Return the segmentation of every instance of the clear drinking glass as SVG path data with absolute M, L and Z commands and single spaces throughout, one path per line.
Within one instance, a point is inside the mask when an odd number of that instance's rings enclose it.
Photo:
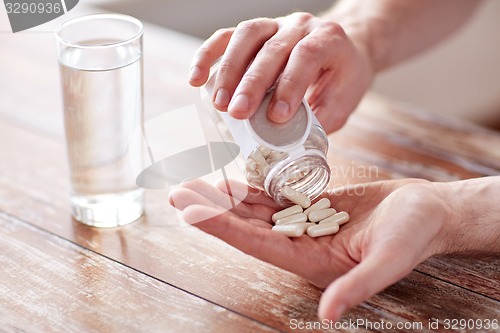
M 113 227 L 123 225 L 137 220 L 143 214 L 143 190 L 137 187 L 134 173 L 143 163 L 143 151 L 139 136 L 132 134 L 141 128 L 143 120 L 142 45 L 143 28 L 140 21 L 130 16 L 115 14 L 99 14 L 76 18 L 62 24 L 56 32 L 62 88 L 63 92 L 66 139 L 71 178 L 71 194 L 72 214 L 76 220 L 89 225 L 99 227 Z

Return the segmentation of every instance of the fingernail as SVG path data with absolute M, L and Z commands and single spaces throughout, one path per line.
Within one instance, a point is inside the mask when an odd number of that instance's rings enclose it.
M 239 113 L 248 111 L 250 103 L 248 97 L 244 94 L 239 94 L 232 100 L 228 108 L 228 111 L 232 113 Z
M 289 106 L 286 102 L 282 101 L 277 101 L 271 110 L 271 114 L 272 120 L 279 122 L 283 122 L 289 120 L 290 110 Z
M 189 80 L 192 81 L 199 79 L 201 76 L 201 69 L 197 66 L 195 66 L 190 69 Z
M 215 99 L 215 104 L 221 107 L 226 107 L 229 103 L 230 99 L 230 95 L 228 91 L 226 89 L 222 88 L 221 88 L 217 91 Z

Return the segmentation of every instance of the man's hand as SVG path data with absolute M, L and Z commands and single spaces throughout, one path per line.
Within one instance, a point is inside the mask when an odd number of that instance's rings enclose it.
M 304 277 L 314 284 L 322 288 L 328 287 L 322 297 L 319 309 L 319 317 L 337 320 L 346 311 L 404 277 L 417 265 L 430 256 L 444 251 L 449 246 L 442 242 L 443 227 L 452 217 L 452 210 L 442 194 L 433 183 L 421 180 L 407 179 L 357 185 L 357 189 L 347 187 L 337 189 L 327 195 L 336 209 L 350 213 L 350 222 L 342 226 L 337 235 L 312 238 L 306 235 L 296 238 L 290 238 L 272 231 L 271 216 L 280 208 L 264 193 L 237 182 L 222 183 L 216 188 L 198 180 L 188 182 L 181 188 L 171 193 L 170 202 L 182 211 L 185 221 L 241 250 L 246 253 Z M 233 201 L 228 197 L 227 184 L 231 190 Z M 230 202 L 238 202 L 232 208 Z
M 322 19 L 307 13 L 295 13 L 288 16 L 273 19 L 261 18 L 241 22 L 236 28 L 220 29 L 204 42 L 194 57 L 191 67 L 190 83 L 195 86 L 200 86 L 207 81 L 210 67 L 218 58 L 222 56 L 220 67 L 214 88 L 213 101 L 215 107 L 222 111 L 228 111 L 233 117 L 241 119 L 248 118 L 254 113 L 262 101 L 267 90 L 278 81 L 270 106 L 268 115 L 270 119 L 276 122 L 285 122 L 295 113 L 305 95 L 312 109 L 327 132 L 339 129 L 344 123 L 372 82 L 373 74 L 369 60 L 361 46 L 355 44 L 338 24 L 330 20 Z

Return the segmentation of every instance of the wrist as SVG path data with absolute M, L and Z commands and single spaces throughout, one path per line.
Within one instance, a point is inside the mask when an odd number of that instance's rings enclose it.
M 447 218 L 438 237 L 441 244 L 439 252 L 444 253 L 467 252 L 500 252 L 500 245 L 498 241 L 500 238 L 500 204 L 500 177 L 486 177 L 474 179 L 445 183 L 434 183 L 443 200 L 447 203 L 449 213 Z

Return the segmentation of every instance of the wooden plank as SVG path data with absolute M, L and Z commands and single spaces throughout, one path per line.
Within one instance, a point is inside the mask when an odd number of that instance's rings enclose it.
M 0 258 L 0 326 L 2 331 L 41 332 L 117 332 L 131 331 L 154 332 L 205 332 L 210 331 L 257 332 L 271 332 L 275 330 L 216 305 L 187 293 L 102 256 L 1 213 L 0 214 L 0 247 L 2 251 Z
M 165 204 L 166 194 L 161 192 L 149 192 L 148 216 L 139 223 L 117 230 L 97 230 L 85 227 L 70 220 L 66 193 L 68 189 L 62 135 L 61 109 L 58 80 L 52 36 L 6 35 L 0 36 L 3 51 L 10 56 L 0 63 L 0 119 L 57 139 L 59 143 L 35 136 L 7 125 L 0 125 L 2 140 L 0 151 L 0 208 L 53 233 L 169 282 L 286 331 L 290 319 L 316 320 L 316 306 L 321 292 L 298 277 L 244 255 L 195 229 L 179 227 L 175 212 Z M 344 129 L 332 137 L 333 152 L 330 156 L 337 167 L 346 167 L 351 163 L 362 166 L 378 166 L 379 174 L 371 177 L 336 177 L 338 183 L 416 176 L 433 180 L 444 181 L 499 173 L 498 136 L 477 128 L 447 121 L 404 107 L 397 107 L 370 95 Z M 159 30 L 145 35 L 146 52 L 145 59 L 146 111 L 149 117 L 192 102 L 197 93 L 183 82 L 192 53 L 199 43 L 194 40 L 187 41 L 183 35 Z M 412 273 L 411 277 L 394 286 L 403 288 L 398 298 L 384 292 L 350 312 L 344 319 L 365 318 L 375 320 L 402 320 L 417 307 L 432 304 L 445 308 L 451 303 L 464 305 L 456 314 L 475 317 L 481 311 L 476 304 L 486 304 L 485 313 L 491 314 L 492 301 L 430 277 Z M 498 261 L 485 258 L 480 265 L 459 258 L 448 266 L 435 266 L 448 263 L 437 257 L 428 267 L 426 263 L 419 267 L 422 271 L 494 298 L 500 288 L 493 282 L 498 280 Z M 418 305 L 405 293 L 415 274 L 424 286 L 430 286 L 433 295 L 419 295 Z M 428 309 L 417 314 L 424 320 L 435 313 Z M 443 267 L 454 273 L 442 272 Z M 25 92 L 32 93 L 28 99 Z
M 288 330 L 291 319 L 310 321 L 317 321 L 316 312 L 321 291 L 294 275 L 245 255 L 195 228 L 179 226 L 175 211 L 166 204 L 166 193 L 159 191 L 148 192 L 147 215 L 142 221 L 120 229 L 108 230 L 89 228 L 71 220 L 67 198 L 67 175 L 63 145 L 55 141 L 37 136 L 9 125 L 0 123 L 0 131 L 9 137 L 9 142 L 0 142 L 0 160 L 7 162 L 0 165 L 0 209 L 71 241 L 188 291 L 249 317 L 281 330 Z M 345 319 L 364 318 L 374 321 L 382 319 L 395 323 L 406 318 L 399 312 L 403 301 L 405 311 L 412 313 L 414 308 L 434 304 L 445 308 L 448 303 L 465 304 L 460 315 L 465 318 L 474 318 L 481 313 L 489 314 L 499 304 L 491 299 L 415 272 L 424 285 L 437 290 L 433 295 L 419 295 L 421 303 L 415 304 L 409 299 L 405 299 L 405 285 L 412 282 L 402 282 L 400 298 L 381 293 L 347 314 Z M 486 270 L 476 271 L 479 276 L 488 275 L 490 271 Z M 477 309 L 476 300 L 485 305 L 484 309 Z M 427 312 L 418 317 L 425 322 Z
M 500 255 L 492 253 L 493 254 L 475 255 L 449 255 L 430 258 L 416 268 L 416 270 L 456 284 L 468 289 L 472 290 L 500 301 Z
M 472 319 L 493 320 L 500 317 L 500 303 L 496 301 L 468 291 L 459 287 L 451 286 L 446 282 L 435 279 L 429 280 L 427 276 L 414 271 L 400 282 L 388 288 L 382 293 L 370 299 L 367 303 L 371 305 L 374 311 L 390 307 L 393 314 L 405 318 L 409 323 L 418 322 L 423 323 L 423 331 L 435 331 L 428 324 L 437 320 L 439 324 L 438 332 L 459 331 L 455 329 L 444 329 L 445 319 Z M 472 328 L 463 330 L 463 332 L 476 332 L 480 330 Z M 416 329 L 408 329 L 401 332 L 409 332 L 421 331 Z M 498 330 L 491 329 L 484 332 L 498 332 Z

